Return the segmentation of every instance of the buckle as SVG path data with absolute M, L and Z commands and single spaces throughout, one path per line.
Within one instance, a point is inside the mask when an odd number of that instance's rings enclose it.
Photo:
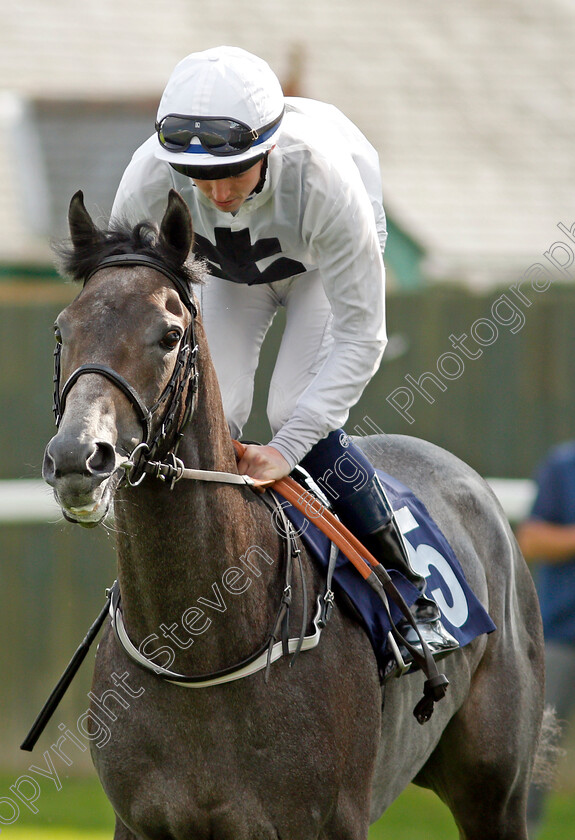
M 321 599 L 321 612 L 317 622 L 318 627 L 322 629 L 326 627 L 331 615 L 333 608 L 335 599 L 333 590 L 329 589 L 325 593 L 325 595 Z

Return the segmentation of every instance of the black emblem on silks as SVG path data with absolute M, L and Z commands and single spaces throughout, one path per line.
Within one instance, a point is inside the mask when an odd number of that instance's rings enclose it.
M 233 231 L 227 228 L 214 228 L 216 245 L 203 236 L 196 233 L 194 251 L 201 257 L 209 261 L 212 275 L 228 280 L 249 285 L 268 283 L 306 272 L 306 268 L 301 262 L 285 257 L 280 257 L 262 271 L 257 266 L 258 261 L 281 253 L 280 241 L 274 237 L 260 239 L 252 245 L 249 228 Z

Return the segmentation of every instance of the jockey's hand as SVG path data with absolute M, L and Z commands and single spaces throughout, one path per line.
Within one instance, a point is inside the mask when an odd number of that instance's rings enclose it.
M 262 446 L 251 444 L 246 446 L 245 452 L 238 463 L 238 470 L 240 474 L 248 475 L 253 478 L 266 481 L 269 480 L 276 480 L 287 476 L 292 469 L 286 460 L 277 449 L 269 445 Z

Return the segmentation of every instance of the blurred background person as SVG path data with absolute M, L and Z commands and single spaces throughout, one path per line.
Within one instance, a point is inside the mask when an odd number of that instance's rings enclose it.
M 520 547 L 527 561 L 532 564 L 541 607 L 545 638 L 546 674 L 546 702 L 554 707 L 565 735 L 575 708 L 575 440 L 552 448 L 538 469 L 536 476 L 537 492 L 530 516 L 518 527 L 517 536 Z M 539 831 L 543 820 L 548 792 L 545 788 L 532 787 L 528 808 L 529 836 L 534 838 Z

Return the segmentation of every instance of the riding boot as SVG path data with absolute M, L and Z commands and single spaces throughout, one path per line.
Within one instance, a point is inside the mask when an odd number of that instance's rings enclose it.
M 406 548 L 394 517 L 394 513 L 377 476 L 375 474 L 368 483 L 355 494 L 345 500 L 344 511 L 338 504 L 334 505 L 344 524 L 348 525 L 364 545 L 385 568 L 398 571 L 422 593 L 411 607 L 411 612 L 421 634 L 435 659 L 440 659 L 459 647 L 459 643 L 443 626 L 441 613 L 435 601 L 424 595 L 426 579 L 412 568 Z M 397 626 L 399 633 L 414 647 L 421 650 L 421 641 L 415 629 L 407 619 L 402 619 Z M 413 657 L 404 645 L 399 648 L 405 665 L 409 667 Z M 365 528 L 370 522 L 379 525 L 371 531 Z
M 412 568 L 403 540 L 395 521 L 393 511 L 373 466 L 362 451 L 341 429 L 337 429 L 317 444 L 302 461 L 302 466 L 307 470 L 330 501 L 335 512 L 341 520 L 386 569 L 396 569 L 422 592 L 411 608 L 416 624 L 434 657 L 440 658 L 460 646 L 443 626 L 439 609 L 434 601 L 424 596 L 425 579 Z M 400 633 L 414 647 L 421 649 L 421 641 L 412 625 L 405 618 L 396 626 Z M 413 658 L 405 646 L 400 646 L 398 651 L 403 658 L 407 671 Z
M 422 592 L 411 607 L 411 612 L 421 634 L 437 661 L 459 647 L 459 643 L 444 627 L 441 620 L 441 613 L 435 601 L 423 595 L 426 583 L 424 576 L 419 575 L 412 567 L 405 550 L 394 519 L 360 539 L 368 550 L 382 563 L 387 570 L 393 569 L 399 572 Z M 404 618 L 397 625 L 398 632 L 412 645 L 421 650 L 421 642 L 415 628 Z M 400 645 L 400 651 L 405 665 L 409 665 L 413 658 L 404 646 Z

